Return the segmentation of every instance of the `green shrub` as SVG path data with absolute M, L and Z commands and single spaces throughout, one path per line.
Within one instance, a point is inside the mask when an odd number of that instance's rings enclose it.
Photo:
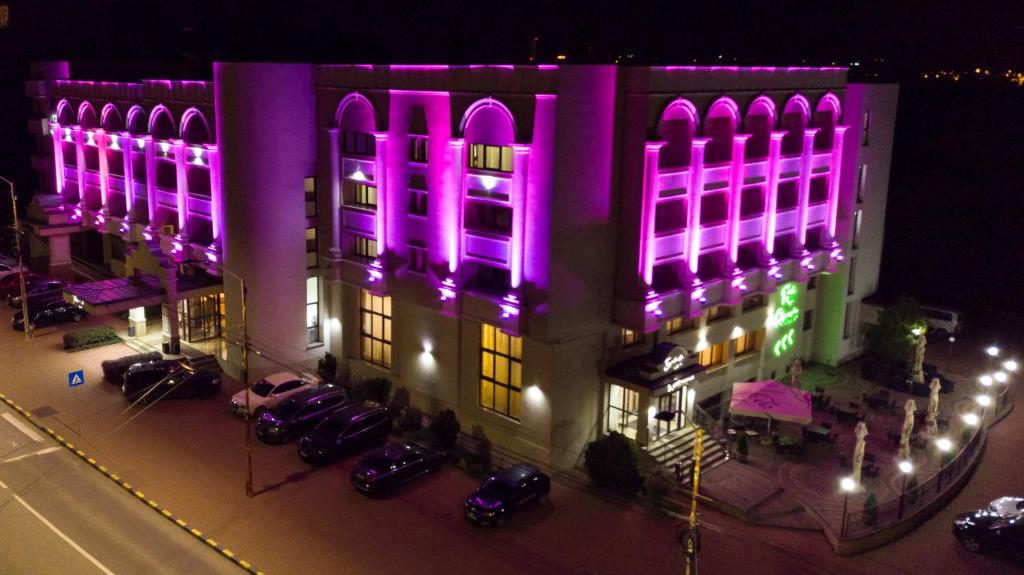
M 874 492 L 870 492 L 864 501 L 862 518 L 862 522 L 867 526 L 872 527 L 876 525 L 878 521 L 878 513 L 877 498 Z
M 633 494 L 643 489 L 644 481 L 639 472 L 639 449 L 636 442 L 615 431 L 608 435 L 589 444 L 585 453 L 585 465 L 589 475 L 593 481 Z
M 338 363 L 336 358 L 332 353 L 327 352 L 324 357 L 318 361 L 318 373 L 323 380 L 327 383 L 334 383 L 336 380 Z
M 399 418 L 410 405 L 410 395 L 407 389 L 403 387 L 399 387 L 395 391 L 394 395 L 387 407 L 389 412 L 393 418 Z
M 91 348 L 114 343 L 120 341 L 114 329 L 108 326 L 98 326 L 100 327 L 89 328 L 66 333 L 63 335 L 64 348 L 70 350 Z
M 118 385 L 122 383 L 123 375 L 132 364 L 143 362 L 158 361 L 164 358 L 160 352 L 149 352 L 146 353 L 130 355 L 111 360 L 106 360 L 101 363 L 101 367 L 103 372 L 103 376 L 107 381 Z
M 355 382 L 351 387 L 349 391 L 352 399 L 372 401 L 385 406 L 390 395 L 391 383 L 387 377 L 377 377 L 371 379 Z
M 443 409 L 431 422 L 429 428 L 435 435 L 443 448 L 448 449 L 455 445 L 460 429 L 460 425 L 454 412 L 449 409 Z
M 423 413 L 419 408 L 413 405 L 408 405 L 402 412 L 398 422 L 398 427 L 403 431 L 408 431 L 422 429 L 422 425 Z

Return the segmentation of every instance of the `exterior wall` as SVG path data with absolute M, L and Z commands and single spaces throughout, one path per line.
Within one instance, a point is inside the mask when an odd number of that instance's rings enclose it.
M 315 110 L 311 65 L 216 63 L 214 69 L 218 108 L 216 118 L 223 171 L 224 217 L 227 231 L 223 250 L 224 266 L 229 272 L 225 280 L 226 321 L 231 333 L 241 324 L 239 278 L 245 278 L 248 295 L 248 334 L 253 343 L 275 360 L 287 362 L 302 358 L 306 352 L 305 313 L 305 284 L 308 274 L 305 263 L 305 213 L 304 178 L 315 173 Z M 232 366 L 240 365 L 239 347 L 229 346 L 229 361 Z

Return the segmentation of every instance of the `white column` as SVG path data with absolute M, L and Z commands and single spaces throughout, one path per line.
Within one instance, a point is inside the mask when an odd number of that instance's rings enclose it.
M 330 156 L 329 160 L 330 172 L 329 188 L 330 192 L 330 212 L 331 216 L 329 233 L 330 245 L 328 252 L 330 259 L 337 260 L 341 259 L 342 253 L 340 245 L 341 231 L 341 213 L 342 205 L 341 198 L 342 192 L 340 159 L 339 128 L 325 128 L 329 144 Z
M 511 288 L 515 291 L 521 284 L 525 245 L 525 237 L 524 230 L 525 226 L 526 196 L 528 188 L 528 172 L 530 153 L 530 144 L 513 144 L 513 166 L 511 194 L 512 210 L 512 234 L 510 256 Z
M 730 184 L 727 245 L 731 262 L 735 265 L 738 260 L 738 247 L 742 192 L 744 177 L 745 150 L 746 142 L 751 136 L 747 134 L 738 134 L 733 136 L 732 157 Z
M 657 204 L 660 192 L 659 167 L 660 150 L 667 143 L 663 141 L 645 142 L 644 169 L 642 187 L 642 204 L 640 228 L 640 252 L 639 256 L 640 274 L 648 288 L 653 284 L 653 268 L 655 257 L 655 228 Z
M 184 141 L 180 139 L 172 139 L 170 142 L 174 155 L 174 159 L 176 171 L 176 183 L 178 222 L 179 229 L 178 236 L 187 242 L 188 236 L 188 222 L 189 218 L 188 197 L 188 181 L 186 171 L 186 149 Z
M 700 222 L 701 206 L 704 184 L 704 158 L 706 146 L 711 140 L 710 138 L 694 138 L 692 142 L 690 177 L 688 196 L 688 244 L 687 257 L 690 271 L 696 275 L 698 268 L 701 245 L 701 226 Z
M 764 217 L 762 242 L 768 258 L 772 258 L 774 247 L 776 226 L 777 196 L 781 157 L 782 140 L 787 133 L 782 131 L 772 131 L 770 135 L 770 143 L 767 163 L 766 186 L 766 208 Z
M 133 218 L 133 211 L 135 206 L 133 165 L 131 160 L 133 152 L 134 140 L 126 130 L 118 134 L 121 144 L 124 181 L 124 191 L 126 206 L 124 221 L 130 223 Z
M 85 212 L 87 205 L 85 191 L 85 156 L 83 146 L 83 134 L 79 125 L 72 128 L 72 136 L 76 149 L 77 169 L 79 193 L 79 205 L 83 213 L 83 221 Z
M 383 256 L 388 242 L 387 229 L 387 219 L 389 211 L 389 201 L 387 185 L 387 150 L 388 134 L 384 132 L 374 132 L 376 150 L 374 184 L 377 188 L 377 209 L 376 213 L 377 233 L 377 247 L 378 257 Z M 383 258 L 380 263 L 384 264 Z
M 798 183 L 799 197 L 797 215 L 797 229 L 799 244 L 804 247 L 806 243 L 807 217 L 812 162 L 814 150 L 814 141 L 819 128 L 805 128 L 800 165 L 800 173 Z
M 845 133 L 849 130 L 849 126 L 836 126 L 834 129 L 834 139 L 830 164 L 831 171 L 828 212 L 828 230 L 829 238 L 834 240 L 836 236 L 836 225 L 838 209 L 840 202 L 840 187 L 841 169 L 843 157 L 843 149 Z
M 147 203 L 149 223 L 147 227 L 152 230 L 156 230 L 154 223 L 156 217 L 157 205 L 156 174 L 156 168 L 155 143 L 151 135 L 146 135 L 144 138 L 144 148 L 146 172 L 146 183 Z

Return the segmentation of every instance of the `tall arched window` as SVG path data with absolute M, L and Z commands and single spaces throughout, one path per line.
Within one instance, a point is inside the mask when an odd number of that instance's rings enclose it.
M 733 136 L 735 135 L 739 117 L 739 110 L 734 101 L 727 97 L 722 97 L 715 102 L 708 111 L 704 125 L 704 135 L 711 140 L 707 145 L 705 156 L 705 163 L 710 165 L 729 161 L 732 157 Z
M 497 100 L 488 98 L 476 102 L 467 110 L 461 126 L 468 150 L 468 167 L 503 172 L 512 172 L 512 145 L 515 140 L 515 128 L 513 118 L 509 110 Z
M 130 133 L 138 136 L 145 135 L 148 131 L 145 112 L 141 107 L 136 105 L 130 108 L 127 115 L 127 128 Z
M 657 128 L 658 137 L 667 143 L 660 149 L 659 162 L 659 169 L 671 169 L 689 167 L 691 158 L 692 141 L 699 123 L 699 117 L 695 106 L 686 99 L 676 99 L 663 112 Z
M 100 126 L 99 124 L 96 113 L 92 105 L 87 101 L 83 101 L 79 108 L 78 122 L 82 129 L 94 129 Z
M 782 145 L 782 155 L 788 155 L 800 154 L 802 149 L 803 134 L 808 122 L 810 110 L 807 100 L 802 96 L 798 94 L 792 97 L 785 106 L 781 120 L 781 129 L 786 132 Z
M 814 147 L 815 150 L 822 151 L 831 150 L 833 143 L 835 126 L 838 124 L 841 114 L 841 107 L 838 99 L 834 94 L 830 93 L 822 97 L 817 106 L 814 118 L 814 126 L 820 129 L 816 135 Z
M 111 132 L 121 131 L 123 128 L 123 124 L 121 115 L 118 109 L 112 104 L 108 104 L 104 106 L 101 116 L 101 125 L 104 131 Z
M 339 130 L 340 148 L 343 155 L 351 155 L 372 157 L 376 155 L 375 139 L 373 133 L 376 129 L 374 111 L 369 101 L 360 94 L 350 94 L 339 105 L 336 117 Z
M 168 140 L 176 137 L 177 133 L 172 116 L 166 107 L 159 105 L 151 113 L 149 123 L 149 131 L 155 140 Z
M 770 134 L 775 126 L 775 106 L 773 101 L 766 96 L 759 96 L 749 106 L 744 123 L 746 132 L 752 136 L 747 140 L 746 155 L 747 160 L 759 160 L 768 156 L 770 141 Z
M 181 137 L 185 143 L 194 145 L 210 143 L 210 137 L 209 128 L 204 116 L 197 108 L 189 108 L 183 115 L 181 122 Z
M 56 109 L 57 121 L 61 126 L 71 126 L 76 124 L 76 116 L 71 106 L 67 100 L 61 100 L 57 105 Z

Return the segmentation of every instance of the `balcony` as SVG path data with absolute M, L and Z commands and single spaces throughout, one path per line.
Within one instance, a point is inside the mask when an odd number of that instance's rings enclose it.
M 476 259 L 488 264 L 499 264 L 505 266 L 509 265 L 511 253 L 510 239 L 497 234 L 467 229 L 464 232 L 464 254 L 467 258 Z
M 342 208 L 342 226 L 345 231 L 356 232 L 376 238 L 376 213 L 372 211 L 359 207 L 351 205 L 347 205 Z

